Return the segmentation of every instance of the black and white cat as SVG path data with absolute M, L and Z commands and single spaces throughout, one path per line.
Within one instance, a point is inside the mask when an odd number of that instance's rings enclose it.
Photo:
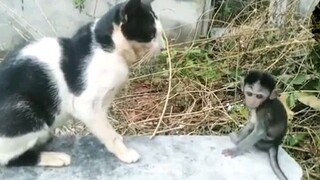
M 50 140 L 51 130 L 62 122 L 71 117 L 82 121 L 88 128 L 105 146 L 111 152 L 122 161 L 128 163 L 136 162 L 140 156 L 135 150 L 126 147 L 121 136 L 117 133 L 109 122 L 106 112 L 118 90 L 125 84 L 128 78 L 130 64 L 138 61 L 144 56 L 153 57 L 159 54 L 161 49 L 165 47 L 162 37 L 162 27 L 149 2 L 141 2 L 141 0 L 128 0 L 115 6 L 99 19 L 80 28 L 72 38 L 52 38 L 48 37 L 27 43 L 8 54 L 5 59 L 0 65 L 0 165 L 15 166 L 27 166 L 31 165 L 46 166 L 65 166 L 70 164 L 71 159 L 68 154 L 60 152 L 50 152 L 38 151 L 36 147 Z

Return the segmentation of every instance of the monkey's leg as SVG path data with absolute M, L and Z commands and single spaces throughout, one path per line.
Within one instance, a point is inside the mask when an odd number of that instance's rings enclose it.
M 254 146 L 258 149 L 263 151 L 267 151 L 275 145 L 276 144 L 272 141 L 265 140 L 261 140 L 257 142 Z
M 226 149 L 222 152 L 225 156 L 229 156 L 234 157 L 242 154 L 250 148 L 260 140 L 264 138 L 266 136 L 266 132 L 264 131 L 262 127 L 258 126 L 256 126 L 252 132 L 245 138 L 240 142 L 238 144 L 235 148 Z
M 249 135 L 252 131 L 254 127 L 254 124 L 250 122 L 246 124 L 245 127 L 244 127 L 240 130 L 239 134 L 237 134 L 234 132 L 229 134 L 229 136 L 232 142 L 237 145 L 240 142 Z

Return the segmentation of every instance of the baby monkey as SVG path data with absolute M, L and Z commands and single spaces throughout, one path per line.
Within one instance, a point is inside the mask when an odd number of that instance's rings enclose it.
M 270 74 L 260 71 L 254 70 L 249 72 L 241 82 L 241 88 L 244 93 L 245 99 L 244 98 L 245 105 L 250 109 L 250 117 L 247 124 L 242 128 L 238 134 L 234 132 L 229 135 L 231 140 L 236 146 L 236 147 L 229 149 L 225 149 L 222 153 L 226 156 L 234 157 L 242 154 L 246 151 L 254 146 L 258 149 L 268 152 L 271 166 L 274 172 L 280 180 L 287 180 L 287 178 L 280 168 L 278 161 L 278 148 L 282 143 L 287 131 L 287 113 L 281 101 L 277 98 L 280 92 L 281 91 L 275 89 L 276 83 L 274 79 Z

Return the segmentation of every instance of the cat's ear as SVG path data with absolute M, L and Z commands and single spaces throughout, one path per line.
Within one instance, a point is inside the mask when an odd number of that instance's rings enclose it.
M 125 5 L 123 11 L 125 12 L 122 12 L 126 15 L 130 15 L 135 13 L 141 6 L 141 0 L 129 0 Z

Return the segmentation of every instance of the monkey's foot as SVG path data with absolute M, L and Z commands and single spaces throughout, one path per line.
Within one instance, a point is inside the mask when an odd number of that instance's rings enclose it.
M 237 148 L 227 148 L 229 149 L 224 149 L 222 152 L 223 155 L 226 156 L 231 156 L 229 157 L 233 158 L 242 154 L 242 152 Z

